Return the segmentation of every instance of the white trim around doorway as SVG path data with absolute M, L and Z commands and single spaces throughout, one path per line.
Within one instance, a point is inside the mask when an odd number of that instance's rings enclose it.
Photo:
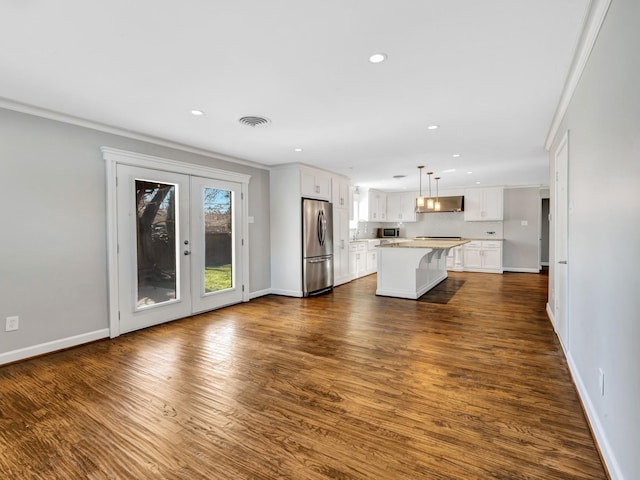
M 250 300 L 249 275 L 249 268 L 248 209 L 248 186 L 251 175 L 234 172 L 133 152 L 103 146 L 101 149 L 106 168 L 107 220 L 107 251 L 109 315 L 109 336 L 113 338 L 120 335 L 118 288 L 118 253 L 117 228 L 116 187 L 117 187 L 116 166 L 120 164 L 146 168 L 233 182 L 241 183 L 242 205 L 241 219 L 242 237 L 242 282 L 244 286 L 242 298 L 243 303 Z

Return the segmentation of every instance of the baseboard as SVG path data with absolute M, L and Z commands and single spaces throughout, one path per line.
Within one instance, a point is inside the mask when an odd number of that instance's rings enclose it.
M 91 332 L 44 343 L 7 352 L 0 354 L 0 365 L 14 362 L 68 348 L 105 338 L 109 338 L 110 334 L 109 329 L 102 329 Z
M 531 268 L 511 267 L 505 267 L 504 266 L 503 271 L 507 272 L 522 273 L 540 273 L 540 268 Z
M 273 293 L 271 289 L 264 289 L 262 290 L 257 291 L 253 292 L 250 292 L 249 297 L 250 300 L 260 297 L 268 295 L 272 293 Z
M 598 414 L 592 402 L 573 359 L 570 353 L 565 353 L 565 357 L 572 377 L 589 423 L 604 462 L 608 471 L 611 480 L 625 480 L 624 476 L 617 461 L 614 453 L 608 440 Z
M 296 297 L 300 298 L 303 297 L 302 291 L 293 291 L 278 289 L 271 289 L 270 292 L 272 294 L 285 296 Z
M 549 318 L 553 327 L 554 327 L 554 331 L 556 330 L 555 327 L 555 317 L 553 312 L 548 302 L 546 304 L 546 311 Z
M 543 266 L 547 266 L 547 267 L 549 266 L 549 262 L 540 262 L 540 265 Z

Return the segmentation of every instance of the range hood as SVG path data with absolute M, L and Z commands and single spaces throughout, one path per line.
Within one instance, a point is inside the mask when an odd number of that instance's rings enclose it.
M 424 207 L 416 208 L 416 213 L 433 213 L 456 212 L 460 212 L 464 211 L 464 196 L 446 196 L 444 197 L 439 197 L 439 199 L 441 206 L 440 210 L 438 211 L 431 209 L 427 209 L 426 204 Z

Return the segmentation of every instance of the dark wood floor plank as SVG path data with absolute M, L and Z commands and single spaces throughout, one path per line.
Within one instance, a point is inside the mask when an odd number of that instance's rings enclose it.
M 0 368 L 0 478 L 183 479 L 294 479 L 298 480 L 433 479 L 602 479 L 606 477 L 560 347 L 545 313 L 547 282 L 546 275 L 451 273 L 451 285 L 443 285 L 435 301 L 414 301 L 375 296 L 375 275 L 335 288 L 332 294 L 303 299 L 268 296 L 242 304 Z

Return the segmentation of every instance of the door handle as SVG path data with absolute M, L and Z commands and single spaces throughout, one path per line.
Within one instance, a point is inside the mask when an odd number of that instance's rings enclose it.
M 328 259 L 327 258 L 323 258 L 324 259 L 309 260 L 308 263 L 313 264 L 318 263 L 322 263 L 328 261 Z
M 558 264 L 562 264 L 566 265 L 567 263 L 567 261 L 565 260 L 561 261 L 558 261 Z

